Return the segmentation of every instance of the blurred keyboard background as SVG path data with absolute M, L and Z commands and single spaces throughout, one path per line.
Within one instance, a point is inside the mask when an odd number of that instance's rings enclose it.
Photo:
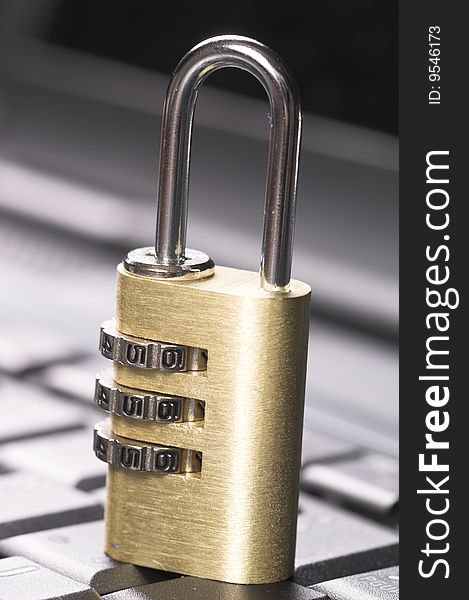
M 156 72 L 153 65 L 137 60 L 154 46 L 144 35 L 169 23 L 160 45 L 178 28 L 167 17 L 149 28 L 150 3 L 143 1 L 133 23 L 135 48 L 123 34 L 122 48 L 115 41 L 129 10 L 129 2 L 104 3 L 93 12 L 93 2 L 0 1 L 0 238 L 3 254 L 0 303 L 0 526 L 0 556 L 20 556 L 104 594 L 154 581 L 156 575 L 107 562 L 104 576 L 77 541 L 64 560 L 43 530 L 65 527 L 67 539 L 92 539 L 93 552 L 100 552 L 104 469 L 91 451 L 91 426 L 103 416 L 91 406 L 95 374 L 102 366 L 97 349 L 99 324 L 113 314 L 115 267 L 126 250 L 153 243 L 160 120 L 169 71 Z M 320 73 L 317 105 L 310 97 L 315 75 L 299 63 L 292 64 L 281 47 L 259 33 L 255 36 L 273 46 L 299 74 L 306 107 L 300 173 L 293 275 L 313 287 L 303 462 L 304 509 L 300 516 L 297 583 L 309 585 L 396 565 L 398 414 L 398 203 L 397 142 L 378 80 L 374 97 L 363 101 L 371 116 L 357 112 L 354 125 L 334 118 L 333 110 L 312 114 L 327 105 L 327 82 Z M 268 134 L 267 102 L 240 76 L 234 80 L 246 94 L 238 94 L 216 77 L 202 88 L 198 101 L 193 144 L 188 246 L 206 251 L 218 264 L 258 270 L 261 237 Z M 193 43 L 224 30 L 199 29 L 202 16 L 191 31 L 188 18 L 173 46 L 168 42 L 156 66 L 173 65 Z M 96 45 L 96 30 L 109 18 L 108 47 Z M 361 599 L 363 580 L 342 584 Z M 311 597 L 335 598 L 326 584 Z M 397 571 L 374 574 L 377 578 L 398 578 Z M 255 35 L 257 31 L 245 31 L 232 19 L 237 33 Z M 28 500 L 28 488 L 38 497 L 33 508 Z M 81 22 L 91 24 L 81 37 L 77 35 Z

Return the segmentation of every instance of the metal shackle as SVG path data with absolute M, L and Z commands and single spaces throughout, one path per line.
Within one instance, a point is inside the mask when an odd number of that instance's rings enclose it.
M 186 235 L 192 125 L 198 92 L 202 82 L 213 72 L 224 67 L 234 67 L 247 71 L 259 80 L 267 93 L 270 104 L 270 130 L 260 274 L 261 287 L 267 290 L 286 290 L 290 280 L 295 216 L 297 180 L 302 116 L 296 84 L 280 57 L 266 46 L 252 39 L 239 36 L 228 35 L 211 38 L 197 45 L 186 54 L 175 69 L 167 90 L 162 122 L 155 247 L 153 258 L 159 266 L 173 271 L 187 262 L 198 263 L 201 270 L 214 265 L 210 260 L 194 251 L 186 250 Z M 190 256 L 192 251 L 199 256 Z

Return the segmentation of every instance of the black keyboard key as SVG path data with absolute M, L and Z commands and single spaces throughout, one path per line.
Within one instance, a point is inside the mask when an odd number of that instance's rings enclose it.
M 78 406 L 72 406 L 54 397 L 48 392 L 38 387 L 23 383 L 19 383 L 2 378 L 0 382 L 1 423 L 0 432 L 0 444 L 21 439 L 42 435 L 54 432 L 76 429 L 82 426 L 85 419 L 83 409 Z
M 104 524 L 102 520 L 13 537 L 0 542 L 0 553 L 5 556 L 14 555 L 20 555 L 41 564 L 46 567 L 92 587 L 100 594 L 104 594 L 127 588 L 174 577 L 174 575 L 151 569 L 143 569 L 130 564 L 115 561 L 104 554 Z
M 105 600 L 214 600 L 312 600 L 315 596 L 314 591 L 297 585 L 291 582 L 284 582 L 273 584 L 249 585 L 241 585 L 231 584 L 191 577 L 182 577 L 160 583 L 147 585 L 125 590 L 104 596 Z
M 27 470 L 42 474 L 48 479 L 60 482 L 72 487 L 87 491 L 104 486 L 107 469 L 105 464 L 97 460 L 93 450 L 93 431 L 88 428 L 72 432 L 61 433 L 20 442 L 8 444 L 0 447 L 0 462 L 14 470 Z
M 398 539 L 396 534 L 391 530 L 359 516 L 302 494 L 300 498 L 300 512 L 298 522 L 296 554 L 296 567 L 294 580 L 302 585 L 311 585 L 334 578 L 343 577 L 359 572 L 375 570 L 398 564 Z
M 326 464 L 311 464 L 305 467 L 302 472 L 302 488 L 306 490 L 380 515 L 388 515 L 397 511 L 399 496 L 399 482 L 398 461 L 391 457 L 376 453 L 367 452 L 359 456 Z
M 0 599 L 5 600 L 99 600 L 99 594 L 88 586 L 49 570 L 23 557 L 12 557 L 0 559 Z
M 39 476 L 21 472 L 0 475 L 0 539 L 6 538 L 26 533 L 101 519 L 103 515 L 103 509 L 92 495 L 48 481 Z
M 317 600 L 399 600 L 399 568 L 396 566 L 390 568 L 359 574 L 348 577 L 322 583 L 312 588 L 317 594 Z

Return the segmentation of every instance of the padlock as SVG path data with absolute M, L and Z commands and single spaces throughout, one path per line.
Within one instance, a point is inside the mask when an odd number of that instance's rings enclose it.
M 100 344 L 102 354 L 113 361 L 113 374 L 98 377 L 95 402 L 110 414 L 108 421 L 95 427 L 95 453 L 108 464 L 105 551 L 114 559 L 173 572 L 241 584 L 270 583 L 286 579 L 293 574 L 310 301 L 310 286 L 290 279 L 301 124 L 301 112 L 295 85 L 280 58 L 264 45 L 242 36 L 218 36 L 196 46 L 181 60 L 169 83 L 163 115 L 155 246 L 132 250 L 117 268 L 116 320 L 103 325 Z M 202 82 L 212 72 L 223 67 L 236 67 L 252 73 L 263 85 L 270 99 L 270 138 L 260 274 L 216 265 L 206 254 L 185 247 L 191 132 L 197 92 Z

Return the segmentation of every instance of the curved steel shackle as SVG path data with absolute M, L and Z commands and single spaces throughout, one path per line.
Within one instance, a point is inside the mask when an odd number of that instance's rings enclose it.
M 179 63 L 170 81 L 165 102 L 162 124 L 155 251 L 157 263 L 165 265 L 174 265 L 183 262 L 185 253 L 191 136 L 194 112 L 199 87 L 210 73 L 225 67 L 235 67 L 249 72 L 261 82 L 270 100 L 271 121 L 260 275 L 262 288 L 272 290 L 285 288 L 290 281 L 299 153 L 301 133 L 301 110 L 295 83 L 281 59 L 272 50 L 252 39 L 231 35 L 211 38 L 194 47 Z

